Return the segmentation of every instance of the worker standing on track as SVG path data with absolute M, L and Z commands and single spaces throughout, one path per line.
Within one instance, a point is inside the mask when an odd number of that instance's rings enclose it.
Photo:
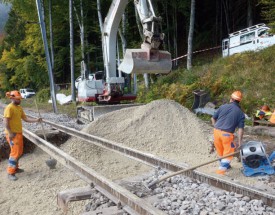
M 6 138 L 10 146 L 11 151 L 9 158 L 7 171 L 8 175 L 8 179 L 14 181 L 18 179 L 15 175 L 15 173 L 20 173 L 25 171 L 19 168 L 19 160 L 23 153 L 23 146 L 22 123 L 22 119 L 27 122 L 33 123 L 34 122 L 41 122 L 42 120 L 41 118 L 37 119 L 28 118 L 24 112 L 22 107 L 20 105 L 22 97 L 19 91 L 6 92 L 6 96 L 11 99 L 11 103 L 5 108 L 4 113 L 4 124 L 5 128 Z
M 211 119 L 212 123 L 214 127 L 214 145 L 218 155 L 220 157 L 233 153 L 237 147 L 238 147 L 242 144 L 242 140 L 244 131 L 244 124 L 245 116 L 243 112 L 240 107 L 239 103 L 242 99 L 242 93 L 239 91 L 234 91 L 231 96 L 230 103 L 223 105 L 216 111 Z M 232 156 L 222 159 L 221 158 L 219 169 L 215 172 L 218 174 L 224 175 L 230 167 L 230 163 L 234 156 Z M 238 146 L 234 141 L 234 133 L 236 128 L 238 128 Z

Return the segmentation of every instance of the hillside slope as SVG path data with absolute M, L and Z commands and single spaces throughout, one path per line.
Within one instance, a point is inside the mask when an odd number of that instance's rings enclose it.
M 218 57 L 213 63 L 200 66 L 194 66 L 192 71 L 182 70 L 172 71 L 169 75 L 161 77 L 155 83 L 151 85 L 150 90 L 139 88 L 139 102 L 149 102 L 155 99 L 165 98 L 174 100 L 187 107 L 191 108 L 193 101 L 193 91 L 197 89 L 203 89 L 209 91 L 211 96 L 211 101 L 215 101 L 219 105 L 228 101 L 230 94 L 235 90 L 241 90 L 244 94 L 244 98 L 242 102 L 242 107 L 246 113 L 250 114 L 256 109 L 264 104 L 268 105 L 273 109 L 275 109 L 275 98 L 274 94 L 275 90 L 275 46 L 274 46 L 258 52 L 247 52 L 242 54 L 238 54 L 225 58 Z

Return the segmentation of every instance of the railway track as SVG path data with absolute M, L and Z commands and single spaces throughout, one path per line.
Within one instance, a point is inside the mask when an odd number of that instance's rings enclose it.
M 69 168 L 74 170 L 81 178 L 90 183 L 93 183 L 97 186 L 103 189 L 105 194 L 111 194 L 112 198 L 117 199 L 117 202 L 121 202 L 123 205 L 127 205 L 126 212 L 128 207 L 128 213 L 132 214 L 136 213 L 141 214 L 154 214 L 155 212 L 152 207 L 144 203 L 143 201 L 119 186 L 114 184 L 94 171 L 70 156 L 30 132 L 26 131 L 25 130 L 24 135 L 47 153 L 56 158 L 61 163 Z M 172 172 L 181 170 L 187 167 L 158 157 L 151 154 L 146 153 L 127 147 L 115 142 L 79 131 L 50 121 L 44 120 L 44 122 L 56 129 L 70 135 L 86 141 L 90 144 L 94 144 L 101 147 L 115 152 L 156 168 L 160 167 Z M 256 188 L 248 187 L 244 185 L 229 181 L 200 172 L 195 170 L 184 173 L 184 175 L 191 178 L 208 184 L 218 188 L 250 197 L 252 199 L 260 199 L 265 204 L 272 207 L 275 207 L 275 197 L 274 193 L 267 191 L 263 191 Z M 156 214 L 161 214 L 159 210 Z M 140 202 L 142 204 L 137 204 L 136 202 Z M 143 208 L 146 205 L 149 207 Z
M 122 187 L 114 183 L 96 172 L 91 168 L 88 167 L 71 156 L 33 133 L 25 129 L 23 129 L 24 136 L 34 143 L 37 146 L 54 158 L 63 165 L 72 170 L 82 179 L 90 184 L 93 184 L 99 187 L 99 191 L 106 195 L 109 199 L 115 199 L 116 202 L 120 202 L 124 207 L 122 208 L 130 214 L 158 215 L 166 214 L 155 208 L 143 200 L 134 195 L 129 191 Z M 63 209 L 67 208 L 65 204 Z
M 124 210 L 131 214 L 164 214 L 163 212 L 155 208 L 140 198 L 132 194 L 131 192 L 100 175 L 95 171 L 46 141 L 24 128 L 24 136 L 35 144 L 51 156 L 58 160 L 62 164 L 76 173 L 82 179 L 90 184 L 93 184 L 97 190 L 104 194 L 104 195 L 118 204 L 122 204 Z M 85 133 L 77 130 L 45 120 L 43 121 L 54 128 L 72 136 L 85 140 L 87 142 L 118 153 L 138 161 L 154 167 L 160 167 L 169 171 L 178 171 L 186 168 L 187 166 L 178 164 L 158 157 L 151 154 L 145 153 L 122 145 L 113 141 L 108 140 Z M 247 187 L 247 186 L 229 181 L 224 180 L 220 178 L 208 175 L 198 171 L 190 171 L 183 174 L 191 178 L 228 191 L 233 192 L 247 196 L 253 199 L 260 199 L 265 204 L 272 207 L 275 207 L 275 197 L 274 193 L 267 191 L 263 191 L 256 188 Z M 67 205 L 63 205 L 64 210 Z M 59 205 L 62 206 L 62 201 Z

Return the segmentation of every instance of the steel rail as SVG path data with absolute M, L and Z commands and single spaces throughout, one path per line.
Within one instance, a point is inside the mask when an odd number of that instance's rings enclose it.
M 101 188 L 105 191 L 110 194 L 116 198 L 124 205 L 126 205 L 124 209 L 131 208 L 127 212 L 132 210 L 138 214 L 147 215 L 165 215 L 165 213 L 155 208 L 146 201 L 140 198 L 133 194 L 129 191 L 122 187 L 114 183 L 103 176 L 99 174 L 91 168 L 80 162 L 68 154 L 41 138 L 35 134 L 23 128 L 23 135 L 31 141 L 37 146 L 57 160 L 62 164 L 76 173 L 84 180 L 90 183 L 93 183 Z
M 176 164 L 167 160 L 163 159 L 151 154 L 138 151 L 138 150 L 127 147 L 113 141 L 109 140 L 96 136 L 71 128 L 62 125 L 43 119 L 43 120 L 46 124 L 50 125 L 54 128 L 72 136 L 76 137 L 105 149 L 113 151 L 117 153 L 119 153 L 130 158 L 138 161 L 150 166 L 154 167 L 158 166 L 170 171 L 178 171 L 185 167 Z
M 109 140 L 79 131 L 75 129 L 69 128 L 43 119 L 44 122 L 61 131 L 84 140 L 95 145 L 105 148 L 124 155 L 130 158 L 151 166 L 156 167 L 160 167 L 165 169 L 169 171 L 178 171 L 187 168 L 187 166 L 177 164 L 167 160 L 158 157 L 154 155 L 138 151 Z M 269 205 L 267 206 L 275 207 L 275 196 L 273 193 L 269 193 L 269 191 L 263 191 L 256 188 L 251 188 L 241 184 L 223 179 L 200 172 L 195 170 L 196 171 L 190 171 L 183 173 L 186 176 L 224 190 L 235 192 L 243 195 L 248 196 L 253 199 L 258 199 L 262 200 L 264 204 Z

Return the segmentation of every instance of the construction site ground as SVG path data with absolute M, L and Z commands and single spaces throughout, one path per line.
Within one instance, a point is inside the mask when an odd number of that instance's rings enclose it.
M 173 101 L 167 100 L 159 100 L 150 103 L 144 106 L 128 108 L 107 114 L 86 126 L 82 131 L 114 141 L 129 147 L 183 164 L 193 166 L 216 158 L 216 152 L 210 153 L 213 140 L 212 133 L 212 128 L 209 123 L 206 123 L 196 117 L 192 112 Z M 19 180 L 12 182 L 7 179 L 6 166 L 7 168 L 7 160 L 2 159 L 0 163 L 0 214 L 38 214 L 51 215 L 62 214 L 62 211 L 57 207 L 56 196 L 58 192 L 71 188 L 87 186 L 85 182 L 78 178 L 75 174 L 59 164 L 57 164 L 56 169 L 50 170 L 45 163 L 49 156 L 36 147 L 32 152 L 24 155 L 20 160 L 20 168 L 23 168 L 26 172 L 18 174 Z M 64 151 L 91 167 L 106 177 L 113 180 L 117 180 L 129 178 L 149 172 L 151 168 L 137 162 L 92 145 L 88 144 L 84 141 L 75 138 L 71 138 L 59 147 Z M 248 185 L 267 188 L 268 186 L 275 194 L 275 183 L 274 176 L 266 178 L 262 177 L 246 178 L 241 172 L 241 164 L 238 158 L 234 158 L 232 164 L 232 170 L 224 177 Z M 244 137 L 244 141 L 254 140 L 263 142 L 266 146 L 267 154 L 275 150 L 275 142 L 274 137 L 259 134 L 255 135 L 248 126 Z M 88 201 L 74 202 L 69 204 L 69 214 L 80 214 L 88 202 Z M 198 169 L 209 174 L 214 174 L 218 164 L 217 162 Z M 5 140 L 2 135 L 1 141 L 2 149 Z M 48 113 L 41 116 L 48 120 Z M 60 117 L 53 117 L 57 122 Z M 39 125 L 36 125 L 36 129 L 40 129 Z M 59 119 L 59 124 L 63 121 Z

